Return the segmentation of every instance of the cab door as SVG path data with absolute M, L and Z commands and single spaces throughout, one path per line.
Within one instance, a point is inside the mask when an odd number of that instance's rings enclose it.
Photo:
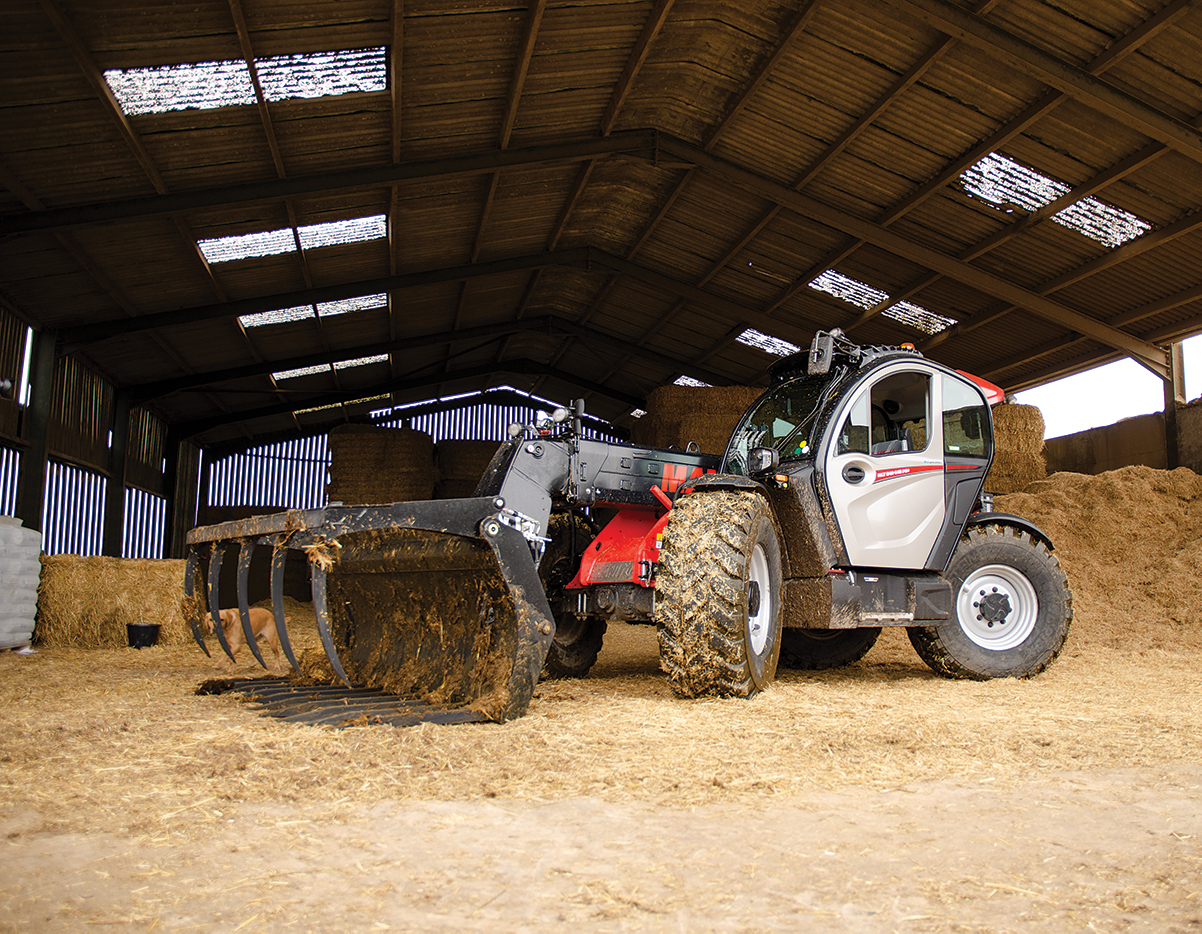
M 882 367 L 844 405 L 832 424 L 840 427 L 826 448 L 825 483 L 851 567 L 888 569 L 923 569 L 944 524 L 946 508 L 942 419 L 932 415 L 940 411 L 941 385 L 936 373 L 908 362 Z

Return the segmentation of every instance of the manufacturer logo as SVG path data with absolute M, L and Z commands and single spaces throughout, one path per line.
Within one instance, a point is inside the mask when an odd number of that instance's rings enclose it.
M 703 470 L 699 465 L 691 469 L 688 465 L 664 463 L 663 468 L 663 489 L 669 493 L 675 493 L 684 482 L 708 474 L 716 474 L 716 469 Z

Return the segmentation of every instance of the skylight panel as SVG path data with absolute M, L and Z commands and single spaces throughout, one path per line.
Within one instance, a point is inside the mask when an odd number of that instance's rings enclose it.
M 104 77 L 124 113 L 130 116 L 192 109 L 204 110 L 227 106 L 255 104 L 256 100 L 247 65 L 243 59 L 183 64 L 145 68 L 113 69 L 104 72 Z
M 382 354 L 359 358 L 351 360 L 339 361 L 334 363 L 334 369 L 339 370 L 388 361 L 389 355 L 385 353 Z
M 320 303 L 317 306 L 318 313 L 322 318 L 383 307 L 387 305 L 387 293 L 377 293 L 372 295 L 360 296 L 346 299 Z
M 303 305 L 240 316 L 239 320 L 243 327 L 255 327 L 271 325 L 314 318 L 313 305 Z
M 938 314 L 923 307 L 907 301 L 902 301 L 884 310 L 881 314 L 886 317 L 904 324 L 927 334 L 936 334 L 955 324 L 955 320 Z
M 297 415 L 324 411 L 357 405 L 363 403 L 374 402 L 388 398 L 388 393 L 360 398 L 353 400 L 336 402 L 323 405 L 294 410 L 292 414 Z
M 674 385 L 699 388 L 709 388 L 713 385 L 695 379 L 688 376 L 683 375 L 674 380 Z
M 787 341 L 761 332 L 752 328 L 748 329 L 738 336 L 737 341 L 746 345 L 751 346 L 773 355 L 783 357 L 801 351 L 800 347 Z
M 634 408 L 630 413 L 631 417 L 638 419 L 643 417 L 647 415 L 647 411 L 640 408 Z
M 1004 208 L 1016 206 L 1032 212 L 1071 191 L 1070 187 L 1017 162 L 997 153 L 990 153 L 963 173 L 960 177 L 966 192 Z
M 1153 225 L 1133 214 L 1090 197 L 1083 199 L 1056 213 L 1052 218 L 1055 222 L 1075 230 L 1112 248 L 1140 236 L 1150 230 Z
M 274 372 L 271 374 L 272 378 L 278 381 L 329 372 L 329 364 L 321 364 Z
M 827 293 L 843 301 L 848 302 L 863 309 L 868 309 L 888 299 L 889 294 L 864 283 L 828 269 L 809 283 L 810 288 Z
M 1034 211 L 1069 193 L 1070 186 L 996 153 L 991 153 L 960 175 L 965 192 L 987 200 L 1004 210 L 1011 210 L 1015 207 Z M 1150 230 L 1152 225 L 1138 216 L 1092 197 L 1077 201 L 1053 215 L 1054 221 L 1104 245 L 1113 248 Z
M 302 248 L 306 250 L 329 246 L 360 242 L 387 237 L 387 228 L 386 215 L 381 214 L 372 216 L 302 226 L 298 228 Z
M 290 228 L 209 239 L 198 240 L 198 244 L 207 262 L 216 263 L 296 252 L 295 240 Z
M 387 86 L 387 47 L 355 49 L 270 57 L 256 60 L 256 68 L 262 90 L 267 101 L 274 102 L 299 98 L 307 99 L 358 92 L 384 91 Z

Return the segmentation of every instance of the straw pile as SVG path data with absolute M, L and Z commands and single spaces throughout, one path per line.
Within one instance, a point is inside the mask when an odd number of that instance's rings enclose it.
M 636 421 L 632 435 L 633 442 L 650 446 L 686 448 L 689 442 L 695 442 L 703 452 L 720 453 L 724 451 L 731 432 L 747 408 L 764 390 L 759 387 L 736 386 L 716 387 L 691 387 L 672 384 L 654 389 L 647 398 L 647 414 Z
M 159 644 L 183 643 L 191 639 L 189 628 L 181 613 L 185 561 L 179 560 L 132 559 L 70 555 L 43 556 L 41 578 L 38 590 L 38 615 L 33 638 L 39 645 L 84 648 L 128 646 L 127 624 L 160 624 Z
M 1031 484 L 1047 477 L 1046 462 L 1043 452 L 1045 424 L 1039 407 L 1012 403 L 1002 403 L 993 408 L 995 439 L 995 456 L 984 486 L 985 491 L 997 494 L 1020 492 Z
M 432 438 L 426 433 L 409 429 L 394 429 L 365 425 L 345 425 L 330 431 L 329 444 L 331 457 L 330 482 L 327 488 L 328 501 L 349 504 L 370 504 L 432 499 L 436 476 L 433 457 L 434 450 Z
M 490 441 L 445 439 L 437 443 L 435 451 L 438 479 L 435 488 L 435 499 L 470 497 L 499 446 L 498 442 Z

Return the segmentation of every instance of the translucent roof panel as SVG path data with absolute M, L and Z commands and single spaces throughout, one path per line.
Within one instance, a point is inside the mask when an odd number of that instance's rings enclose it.
M 712 385 L 684 375 L 683 375 L 674 380 L 674 385 L 702 388 L 711 387 Z
M 248 66 L 243 59 L 136 68 L 107 70 L 104 77 L 125 114 L 134 115 L 256 104 L 256 99 Z M 265 99 L 270 102 L 299 98 L 319 98 L 355 92 L 383 91 L 387 86 L 387 47 L 339 50 L 255 59 L 256 69 Z
M 370 364 L 384 362 L 388 362 L 389 354 L 381 354 L 349 360 L 334 362 L 334 370 L 341 370 Z
M 776 356 L 786 356 L 801 351 L 800 346 L 750 328 L 738 336 L 737 341 L 746 345 L 751 346 Z
M 138 115 L 192 109 L 213 109 L 218 107 L 255 104 L 256 100 L 247 65 L 242 59 L 145 68 L 115 69 L 103 72 L 105 79 L 125 114 Z
M 290 228 L 217 238 L 199 240 L 198 244 L 207 262 L 216 263 L 288 253 L 296 250 L 295 239 Z
M 312 305 L 303 305 L 240 316 L 239 320 L 243 327 L 258 327 L 302 320 L 314 317 L 314 310 Z
M 864 283 L 828 269 L 808 284 L 810 288 L 827 293 L 841 300 L 865 309 L 872 307 L 889 298 L 889 294 Z
M 925 308 L 907 301 L 902 301 L 881 312 L 882 316 L 900 322 L 926 334 L 936 334 L 957 323 L 953 319 L 940 315 Z
M 1002 210 L 1011 211 L 1016 207 L 1028 211 L 1034 211 L 1071 192 L 1071 186 L 1042 174 L 1031 168 L 997 153 L 991 153 L 959 176 L 965 192 L 990 202 Z M 1138 216 L 1092 197 L 1077 201 L 1053 215 L 1054 221 L 1104 245 L 1113 248 L 1150 230 L 1152 225 Z
M 272 378 L 278 381 L 326 372 L 330 369 L 329 364 L 316 365 L 275 372 L 271 374 Z
M 316 306 L 320 317 L 326 317 L 383 307 L 387 305 L 387 293 L 377 293 L 370 295 L 360 296 L 342 300 L 320 303 Z
M 355 49 L 271 57 L 255 60 L 258 77 L 266 100 L 274 102 L 297 98 L 315 98 L 357 92 L 383 91 L 387 86 L 387 47 Z
M 1055 222 L 1075 230 L 1110 247 L 1116 247 L 1149 231 L 1153 225 L 1133 214 L 1090 197 L 1083 199 L 1056 213 L 1052 218 Z
M 298 228 L 302 248 L 307 250 L 328 246 L 367 241 L 387 237 L 386 214 L 303 226 Z

